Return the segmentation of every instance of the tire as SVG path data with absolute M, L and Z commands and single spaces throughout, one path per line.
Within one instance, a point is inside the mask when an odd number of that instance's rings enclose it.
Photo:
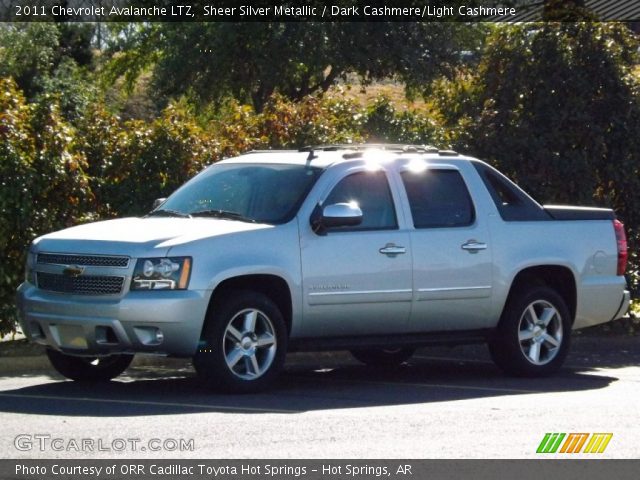
M 367 349 L 357 349 L 351 350 L 351 354 L 359 361 L 369 366 L 380 368 L 391 368 L 396 367 L 410 358 L 416 350 L 409 348 L 391 348 L 387 349 L 381 348 L 369 348 Z
M 529 286 L 516 294 L 508 301 L 495 334 L 489 343 L 490 354 L 497 366 L 507 373 L 518 376 L 537 377 L 549 375 L 558 371 L 564 362 L 569 351 L 572 321 L 570 313 L 563 298 L 554 290 L 545 286 Z
M 204 328 L 200 347 L 194 358 L 194 366 L 199 377 L 210 387 L 230 393 L 252 393 L 260 391 L 271 386 L 282 369 L 286 358 L 288 336 L 286 324 L 278 307 L 268 296 L 257 292 L 244 290 L 233 290 L 225 293 L 224 297 L 215 302 Z
M 124 354 L 120 354 L 103 357 L 83 357 L 68 355 L 52 349 L 47 349 L 46 352 L 49 359 L 55 370 L 65 377 L 76 381 L 87 382 L 103 382 L 108 381 L 116 377 L 126 370 L 134 358 L 134 355 Z

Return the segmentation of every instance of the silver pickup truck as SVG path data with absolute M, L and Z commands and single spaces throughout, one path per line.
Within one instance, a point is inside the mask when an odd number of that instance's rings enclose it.
M 562 365 L 569 348 L 571 331 L 620 318 L 630 305 L 625 279 L 627 248 L 623 225 L 609 209 L 542 206 L 499 172 L 480 160 L 429 147 L 365 146 L 335 145 L 292 151 L 253 152 L 209 166 L 142 218 L 126 218 L 81 225 L 37 238 L 29 249 L 25 280 L 17 295 L 21 327 L 30 340 L 45 345 L 53 366 L 63 375 L 74 380 L 109 380 L 125 370 L 136 353 L 192 357 L 197 374 L 211 386 L 234 392 L 252 392 L 270 385 L 282 367 L 288 350 L 348 349 L 365 364 L 389 367 L 407 360 L 418 346 L 486 342 L 497 365 L 510 374 L 536 376 L 552 373 Z

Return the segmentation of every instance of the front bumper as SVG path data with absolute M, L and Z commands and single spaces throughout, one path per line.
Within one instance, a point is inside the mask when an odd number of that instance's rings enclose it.
M 176 356 L 191 356 L 196 352 L 208 304 L 209 292 L 188 290 L 178 291 L 150 291 L 130 292 L 120 298 L 96 297 L 60 294 L 40 290 L 27 282 L 18 287 L 17 300 L 20 324 L 25 335 L 32 341 L 69 354 L 90 356 L 120 353 L 145 353 Z

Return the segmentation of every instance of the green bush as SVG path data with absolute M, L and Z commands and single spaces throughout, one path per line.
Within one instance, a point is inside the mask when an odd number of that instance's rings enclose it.
M 210 131 L 219 140 L 224 156 L 237 154 L 247 150 L 259 148 L 298 148 L 310 145 L 342 143 L 377 142 L 432 144 L 442 145 L 447 142 L 447 132 L 442 128 L 440 119 L 427 110 L 399 110 L 385 95 L 374 98 L 370 105 L 364 107 L 340 94 L 322 96 L 308 96 L 299 102 L 292 102 L 279 95 L 272 96 L 261 113 L 256 113 L 251 107 L 232 103 L 220 118 L 215 119 L 210 126 Z
M 0 266 L 0 335 L 12 331 L 14 327 L 14 306 L 15 290 L 24 273 L 25 254 L 30 241 L 41 233 L 61 229 L 93 218 L 93 199 L 86 174 L 84 156 L 75 150 L 75 130 L 62 120 L 57 104 L 49 100 L 37 105 L 28 104 L 12 80 L 0 79 L 0 176 L 2 180 L 0 192 L 0 255 L 3 260 Z
M 399 111 L 387 97 L 382 96 L 375 99 L 373 103 L 367 108 L 363 133 L 370 142 L 420 144 L 429 144 L 442 148 L 448 143 L 446 133 L 440 122 L 432 115 L 418 111 Z
M 123 123 L 100 107 L 94 107 L 83 126 L 83 148 L 88 160 L 94 191 L 98 200 L 98 208 L 102 215 L 139 215 L 149 211 L 154 199 L 166 196 L 205 166 L 219 158 L 217 146 L 189 115 L 175 106 L 170 106 L 154 121 L 129 120 Z

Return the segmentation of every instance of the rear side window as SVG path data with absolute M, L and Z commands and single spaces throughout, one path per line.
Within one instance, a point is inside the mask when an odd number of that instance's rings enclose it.
M 408 197 L 415 228 L 429 228 L 458 227 L 471 225 L 474 221 L 475 216 L 474 209 L 468 190 L 459 172 L 454 170 L 428 170 L 420 172 L 405 171 L 401 175 Z
M 502 219 L 506 221 L 534 221 L 549 220 L 550 218 L 543 208 L 511 181 L 494 169 L 485 164 L 475 161 L 471 164 L 475 167 L 493 200 Z
M 497 205 L 505 207 L 518 207 L 522 205 L 522 200 L 516 196 L 512 189 L 510 189 L 507 183 L 493 172 L 487 171 L 486 174 L 486 179 L 493 191 L 489 193 L 495 193 L 494 199 Z
M 397 222 L 393 200 L 386 176 L 383 172 L 360 172 L 348 176 L 341 180 L 334 188 L 324 203 L 325 206 L 337 203 L 345 203 L 356 202 L 363 213 L 363 221 L 358 227 L 348 227 L 332 228 L 331 230 L 341 231 L 346 230 L 374 230 L 397 229 Z

